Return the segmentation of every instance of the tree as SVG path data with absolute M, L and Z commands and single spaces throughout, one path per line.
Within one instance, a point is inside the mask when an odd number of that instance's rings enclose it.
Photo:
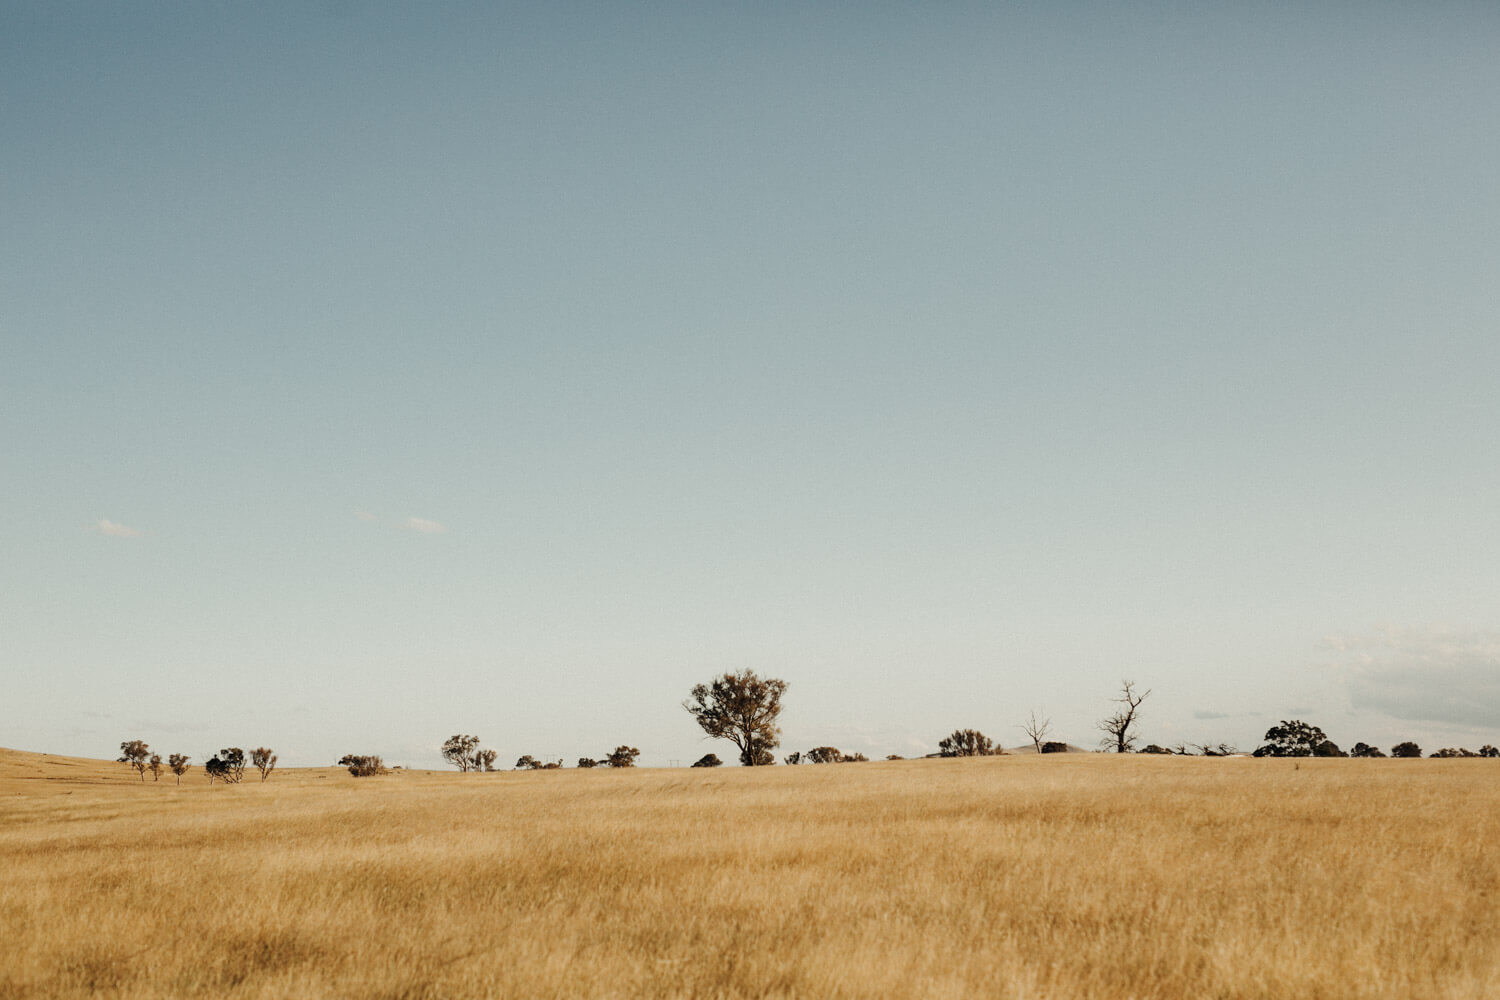
M 479 749 L 480 738 L 476 736 L 456 734 L 450 737 L 441 747 L 442 756 L 464 772 L 483 769 L 483 761 Z M 489 760 L 493 763 L 493 756 Z
M 804 755 L 800 752 L 793 752 L 784 757 L 785 764 L 792 766 L 799 765 L 802 761 Z
M 218 779 L 229 781 L 228 774 L 228 767 L 216 754 L 205 763 L 204 768 L 211 785 Z
M 868 757 L 861 752 L 856 752 L 852 754 L 842 754 L 837 762 L 841 763 L 854 762 L 868 762 Z
M 620 745 L 604 761 L 612 768 L 626 768 L 635 766 L 635 761 L 641 752 L 636 748 Z
M 138 771 L 141 781 L 144 782 L 144 774 L 148 767 L 149 748 L 147 744 L 140 740 L 131 740 L 120 743 L 121 755 L 117 762 L 125 762 Z
M 245 755 L 242 749 L 234 747 L 219 750 L 219 756 L 223 765 L 223 772 L 221 776 L 227 783 L 238 783 L 242 781 L 246 765 Z
M 174 753 L 168 757 L 168 766 L 177 779 L 176 783 L 180 785 L 181 778 L 189 768 L 190 757 L 182 754 Z
M 279 757 L 269 748 L 260 747 L 251 751 L 251 761 L 260 773 L 260 779 L 263 784 L 275 767 Z
M 148 768 L 153 775 L 153 781 L 158 781 L 163 770 L 163 761 L 159 754 L 152 754 L 149 763 Z
M 1492 745 L 1484 745 L 1479 752 L 1480 756 L 1486 758 L 1500 758 L 1500 749 Z
M 695 768 L 710 768 L 722 766 L 722 761 L 718 758 L 716 754 L 708 753 L 692 764 L 691 766 Z
M 1357 758 L 1382 758 L 1386 756 L 1382 751 L 1375 747 L 1362 742 L 1357 742 L 1351 750 L 1351 756 Z
M 1296 720 L 1284 720 L 1279 724 L 1268 729 L 1264 738 L 1267 742 L 1253 752 L 1255 757 L 1305 757 L 1314 756 L 1317 749 L 1328 741 L 1321 728 Z
M 746 766 L 762 766 L 774 764 L 773 750 L 779 745 L 780 730 L 776 724 L 787 683 L 779 679 L 758 677 L 752 670 L 741 673 L 725 673 L 707 685 L 699 684 L 692 689 L 690 699 L 683 704 L 709 737 L 730 739 L 740 750 L 740 763 Z
M 1150 695 L 1151 691 L 1137 692 L 1133 681 L 1123 680 L 1120 696 L 1112 700 L 1123 707 L 1099 723 L 1099 728 L 1106 735 L 1101 744 L 1107 748 L 1111 747 L 1119 754 L 1133 751 L 1137 738 L 1131 731 L 1138 720 L 1138 709 L 1142 702 Z
M 1050 719 L 1038 719 L 1035 710 L 1031 710 L 1028 720 L 1020 726 L 1033 743 L 1036 753 L 1039 754 L 1043 752 L 1042 748 L 1050 728 Z
M 387 773 L 381 757 L 377 755 L 345 755 L 338 763 L 345 766 L 354 777 L 371 776 L 377 776 Z
M 528 754 L 521 757 L 516 761 L 515 769 L 530 769 L 532 770 L 541 769 L 542 763 Z
M 1043 744 L 1041 751 L 1043 754 L 1058 753 L 1066 753 L 1068 750 L 1068 743 L 1059 741 L 1048 741 Z
M 1350 756 L 1340 749 L 1337 744 L 1330 740 L 1326 740 L 1314 747 L 1312 756 L 1326 758 L 1342 758 Z
M 494 763 L 497 758 L 497 751 L 490 749 L 477 750 L 473 756 L 474 769 L 492 773 L 495 770 Z
M 805 756 L 808 761 L 814 764 L 836 763 L 843 760 L 843 754 L 836 748 L 828 746 L 822 746 L 809 751 Z
M 955 731 L 939 742 L 940 756 L 949 758 L 956 757 L 979 756 L 992 755 L 995 751 L 991 740 L 979 731 L 971 729 L 955 730 Z
M 1391 756 L 1397 758 L 1420 758 L 1422 755 L 1420 747 L 1414 742 L 1410 741 L 1406 741 L 1397 744 L 1391 748 Z
M 586 757 L 580 757 L 577 762 L 577 767 L 586 769 L 590 768 L 594 768 L 598 766 L 598 761 L 592 758 Z
M 1434 758 L 1457 758 L 1480 757 L 1482 754 L 1471 751 L 1466 748 L 1452 748 L 1451 747 L 1441 749 L 1429 755 Z

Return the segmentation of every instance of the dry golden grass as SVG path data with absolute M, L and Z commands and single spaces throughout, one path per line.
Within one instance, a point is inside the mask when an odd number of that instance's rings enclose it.
M 1279 1000 L 1500 997 L 1500 766 L 1491 761 L 1264 761 L 1067 755 L 757 769 L 457 774 L 414 772 L 357 780 L 337 770 L 278 770 L 269 783 L 209 787 L 198 768 L 182 784 L 141 782 L 123 765 L 0 751 L 0 997 L 470 998 L 627 997 L 940 997 Z

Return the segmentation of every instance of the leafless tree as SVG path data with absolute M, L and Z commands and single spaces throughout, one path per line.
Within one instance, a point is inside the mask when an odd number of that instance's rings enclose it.
M 741 673 L 726 673 L 707 685 L 699 684 L 692 689 L 690 699 L 683 704 L 709 737 L 730 739 L 740 750 L 740 762 L 746 766 L 774 765 L 773 750 L 778 746 L 780 733 L 776 721 L 781 710 L 781 698 L 787 687 L 786 681 L 772 678 L 763 679 L 748 670 Z
M 1032 710 L 1029 715 L 1028 720 L 1020 726 L 1033 743 L 1037 754 L 1041 754 L 1045 738 L 1050 730 L 1050 719 L 1038 719 L 1036 712 Z
M 144 774 L 148 767 L 148 759 L 150 755 L 149 747 L 143 740 L 131 740 L 120 743 L 121 755 L 117 762 L 125 762 L 138 771 L 141 781 L 144 782 Z
M 1113 749 L 1119 753 L 1125 753 L 1133 750 L 1138 737 L 1131 731 L 1138 720 L 1139 705 L 1152 693 L 1149 689 L 1143 692 L 1137 691 L 1134 681 L 1123 680 L 1120 695 L 1112 700 L 1121 706 L 1119 710 L 1100 722 L 1098 727 L 1106 736 L 1101 742 L 1104 747 Z
M 251 751 L 251 762 L 259 770 L 261 783 L 265 781 L 269 775 L 275 768 L 278 758 L 270 748 L 260 747 Z
M 168 757 L 168 767 L 176 777 L 176 782 L 179 786 L 181 778 L 189 768 L 190 757 L 182 754 L 174 753 Z

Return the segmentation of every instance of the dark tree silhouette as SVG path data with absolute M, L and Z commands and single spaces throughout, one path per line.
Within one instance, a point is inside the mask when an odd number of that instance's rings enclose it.
M 718 758 L 716 754 L 710 753 L 705 755 L 690 766 L 697 768 L 699 767 L 708 768 L 718 767 L 722 765 L 722 761 Z
M 131 740 L 120 743 L 121 755 L 117 761 L 126 763 L 138 771 L 141 781 L 144 782 L 144 774 L 148 767 L 148 759 L 150 755 L 149 746 L 141 740 Z
M 382 759 L 379 755 L 346 755 L 338 763 L 345 766 L 354 777 L 382 775 L 388 773 Z
M 1351 756 L 1357 758 L 1382 758 L 1386 756 L 1384 752 L 1377 748 L 1368 744 L 1361 742 L 1357 742 L 1351 750 Z
M 246 759 L 242 749 L 235 747 L 231 747 L 220 750 L 218 755 L 223 765 L 223 772 L 221 776 L 227 783 L 238 783 L 242 781 L 246 765 Z
M 260 779 L 262 784 L 274 770 L 278 759 L 277 755 L 270 748 L 260 747 L 251 751 L 251 761 L 260 773 Z
M 626 768 L 635 766 L 635 761 L 640 752 L 637 748 L 621 745 L 616 748 L 606 759 L 606 763 L 613 768 Z
M 598 766 L 598 761 L 589 757 L 580 757 L 577 762 L 577 768 L 594 768 Z
M 205 763 L 204 768 L 211 785 L 217 780 L 229 781 L 228 774 L 228 765 L 216 755 Z
M 809 751 L 805 756 L 807 760 L 814 764 L 836 763 L 843 760 L 843 754 L 836 748 L 829 746 L 822 746 Z
M 176 777 L 176 782 L 179 786 L 181 778 L 189 768 L 190 756 L 174 753 L 168 757 L 168 767 Z
M 1396 744 L 1391 750 L 1391 756 L 1397 758 L 1420 758 L 1422 754 L 1420 747 L 1414 742 L 1407 741 Z
M 515 769 L 527 769 L 534 770 L 542 768 L 542 763 L 529 754 L 523 756 L 518 759 L 515 765 Z
M 804 755 L 800 752 L 792 752 L 784 757 L 784 763 L 791 766 L 800 765 L 803 761 Z
M 949 758 L 956 757 L 981 756 L 992 755 L 995 751 L 991 740 L 981 732 L 971 729 L 954 730 L 956 731 L 939 742 L 940 756 Z
M 740 750 L 740 763 L 746 766 L 761 766 L 774 764 L 773 750 L 779 745 L 780 730 L 776 724 L 781 708 L 781 698 L 787 687 L 786 681 L 771 678 L 763 679 L 748 670 L 742 673 L 725 673 L 707 685 L 699 684 L 692 689 L 690 699 L 683 704 L 709 737 L 730 739 Z
M 441 751 L 443 757 L 463 772 L 485 770 L 493 770 L 493 763 L 497 755 L 494 751 L 479 749 L 480 738 L 472 735 L 457 734 L 448 738 L 442 746 Z
M 1479 752 L 1480 756 L 1486 758 L 1500 758 L 1500 749 L 1493 745 L 1484 745 Z
M 1066 753 L 1068 750 L 1068 743 L 1059 741 L 1048 741 L 1043 744 L 1041 751 L 1043 754 L 1056 753 Z
M 1255 757 L 1309 757 L 1315 755 L 1319 747 L 1328 742 L 1326 735 L 1319 727 L 1296 720 L 1284 720 L 1268 729 L 1264 737 L 1266 742 L 1253 752 Z
M 1134 748 L 1137 738 L 1132 731 L 1138 720 L 1138 709 L 1142 702 L 1150 695 L 1151 691 L 1137 692 L 1133 681 L 1123 680 L 1120 697 L 1113 699 L 1121 708 L 1099 723 L 1099 728 L 1105 735 L 1102 745 L 1119 753 L 1131 752 Z

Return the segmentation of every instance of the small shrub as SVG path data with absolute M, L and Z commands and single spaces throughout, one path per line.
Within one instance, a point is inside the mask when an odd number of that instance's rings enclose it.
M 593 758 L 585 757 L 580 757 L 577 762 L 577 768 L 594 768 L 599 766 L 599 762 Z
M 694 769 L 700 767 L 707 768 L 718 767 L 722 765 L 722 761 L 718 758 L 716 754 L 710 753 L 705 755 L 691 765 Z
M 340 760 L 339 764 L 347 767 L 352 776 L 358 777 L 381 775 L 387 773 L 381 757 L 377 755 L 347 755 Z
M 1056 741 L 1047 741 L 1043 743 L 1041 751 L 1043 754 L 1054 753 L 1065 753 L 1069 750 L 1066 742 Z

